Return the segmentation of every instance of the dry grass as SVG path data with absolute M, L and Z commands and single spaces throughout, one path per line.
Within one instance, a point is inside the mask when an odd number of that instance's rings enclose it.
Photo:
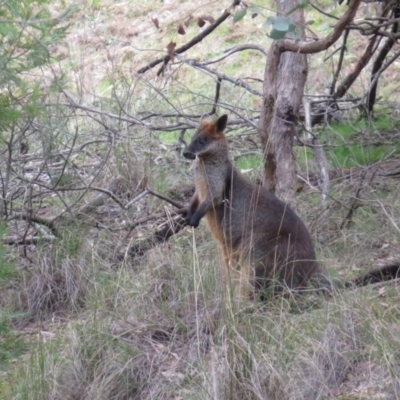
M 283 297 L 249 308 L 226 297 L 222 289 L 217 250 L 203 224 L 198 230 L 186 229 L 164 244 L 139 257 L 115 263 L 116 250 L 149 236 L 165 216 L 166 205 L 146 196 L 126 211 L 110 199 L 86 220 L 80 217 L 72 221 L 63 215 L 61 236 L 55 242 L 28 247 L 25 254 L 11 253 L 16 272 L 0 296 L 1 303 L 12 315 L 14 334 L 24 337 L 28 350 L 24 356 L 16 358 L 0 376 L 0 398 L 30 399 L 202 399 L 382 399 L 400 398 L 400 364 L 398 332 L 400 328 L 400 298 L 398 282 L 349 291 L 338 291 L 328 298 L 312 293 L 299 298 Z M 164 77 L 156 78 L 151 73 L 143 79 L 136 79 L 134 72 L 163 51 L 170 40 L 177 40 L 178 46 L 200 31 L 194 25 L 183 38 L 176 35 L 175 26 L 189 13 L 218 15 L 222 7 L 221 2 L 211 2 L 199 9 L 190 2 L 142 2 L 140 9 L 135 2 L 101 1 L 98 7 L 95 2 L 82 8 L 66 44 L 57 50 L 64 58 L 56 67 L 68 74 L 71 92 L 82 103 L 109 111 L 139 115 L 144 111 L 168 111 L 176 109 L 199 113 L 209 110 L 214 91 L 214 79 L 189 68 L 172 69 Z M 394 221 L 399 221 L 398 178 L 378 176 L 362 190 L 363 204 L 355 210 L 352 223 L 345 229 L 340 229 L 359 185 L 357 178 L 333 181 L 325 213 L 319 202 L 319 195 L 311 189 L 299 193 L 296 209 L 312 230 L 319 258 L 331 276 L 345 278 L 390 261 L 400 252 L 399 235 L 392 222 L 375 201 L 379 199 Z M 82 180 L 103 188 L 118 175 L 133 185 L 147 176 L 149 186 L 163 193 L 173 186 L 179 189 L 190 180 L 189 166 L 176 157 L 173 140 L 162 141 L 157 133 L 100 115 L 94 119 L 81 111 L 49 116 L 47 142 L 67 117 L 62 132 L 73 132 L 79 127 L 77 146 L 89 140 L 101 139 L 73 159 Z M 220 34 L 207 39 L 186 56 L 206 60 L 215 57 L 239 39 L 268 45 L 256 19 L 244 24 L 223 26 Z M 264 56 L 249 57 L 238 54 L 219 65 L 220 70 L 236 76 L 263 77 Z M 48 196 L 40 209 L 44 216 L 57 215 L 66 202 L 74 213 L 96 195 L 88 192 L 82 199 L 77 193 L 66 191 L 60 198 Z M 225 84 L 221 97 L 222 105 L 229 102 L 247 116 L 260 106 L 260 99 Z M 319 59 L 312 59 L 310 75 L 315 74 L 308 91 L 322 91 L 329 72 Z M 250 134 L 230 137 L 237 155 L 249 149 Z M 149 222 L 133 230 L 122 243 L 128 225 L 148 216 Z M 158 31 L 149 19 L 157 15 L 163 27 Z M 66 134 L 58 141 L 69 144 L 70 137 Z M 30 140 L 37 151 L 38 135 Z M 18 230 L 23 222 L 19 221 L 12 229 Z

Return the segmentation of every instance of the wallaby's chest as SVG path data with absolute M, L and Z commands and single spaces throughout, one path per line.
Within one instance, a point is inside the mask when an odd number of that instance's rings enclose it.
M 196 191 L 200 201 L 201 202 L 208 198 L 214 202 L 218 202 L 222 201 L 226 177 L 226 173 L 224 165 L 220 165 L 213 163 L 207 163 L 197 160 L 195 166 L 195 185 Z

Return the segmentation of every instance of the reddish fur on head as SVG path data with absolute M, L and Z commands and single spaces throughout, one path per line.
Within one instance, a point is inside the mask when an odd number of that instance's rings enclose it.
M 224 132 L 217 132 L 216 122 L 210 119 L 203 119 L 200 124 L 198 131 L 200 133 L 205 134 L 215 139 L 217 139 Z
M 203 119 L 200 124 L 198 131 L 208 135 L 214 138 L 217 138 L 224 134 L 223 133 L 226 127 L 227 121 L 227 116 L 228 115 L 224 114 L 215 121 L 209 118 Z
M 199 128 L 193 137 L 191 143 L 186 148 L 183 154 L 185 158 L 193 159 L 197 156 L 202 157 L 208 157 L 216 151 L 219 154 L 220 150 L 214 148 L 221 142 L 225 142 L 224 130 L 225 130 L 227 122 L 227 115 L 223 115 L 215 121 L 208 118 L 201 121 Z

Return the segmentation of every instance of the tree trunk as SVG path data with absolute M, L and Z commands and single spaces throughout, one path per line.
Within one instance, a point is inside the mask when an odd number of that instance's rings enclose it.
M 307 74 L 307 59 L 305 54 L 295 53 L 290 51 L 283 53 L 280 50 L 278 41 L 274 41 L 269 51 L 264 77 L 263 96 L 264 100 L 257 131 L 262 140 L 264 163 L 264 185 L 283 199 L 289 202 L 293 199 L 295 188 L 295 163 L 292 148 L 298 115 L 302 100 Z M 284 14 L 297 4 L 297 0 L 287 0 L 283 2 L 276 1 L 279 14 Z M 305 23 L 303 10 L 299 9 L 290 15 L 294 21 L 301 24 Z

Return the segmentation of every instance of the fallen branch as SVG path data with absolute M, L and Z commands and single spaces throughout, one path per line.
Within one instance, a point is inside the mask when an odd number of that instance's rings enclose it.
M 146 239 L 138 242 L 133 245 L 128 249 L 126 254 L 133 258 L 141 256 L 149 250 L 157 245 L 165 242 L 171 237 L 176 234 L 183 229 L 186 225 L 185 220 L 181 216 L 177 216 L 171 219 L 170 219 L 162 225 L 161 229 L 158 229 L 153 235 Z M 117 256 L 119 260 L 125 259 L 125 254 Z
M 134 258 L 141 256 L 146 252 L 159 244 L 164 243 L 172 236 L 176 234 L 182 230 L 186 225 L 185 220 L 179 215 L 173 219 L 171 219 L 163 225 L 161 229 L 157 230 L 153 235 L 145 240 L 143 240 L 130 247 L 128 251 L 129 256 Z
M 12 215 L 7 219 L 8 221 L 18 219 L 23 220 L 29 223 L 31 222 L 39 224 L 45 226 L 52 232 L 55 237 L 60 237 L 60 236 L 56 227 L 55 228 L 54 220 L 51 220 L 40 217 L 39 216 L 28 213 L 18 212 L 20 213 L 15 213 Z
M 35 245 L 41 243 L 54 241 L 56 238 L 53 236 L 28 236 L 24 238 L 23 238 L 16 236 L 6 236 L 1 239 L 4 244 L 11 245 Z
M 99 207 L 103 205 L 108 197 L 109 197 L 121 207 L 125 211 L 136 201 L 135 199 L 131 200 L 126 206 L 122 203 L 118 197 L 121 197 L 129 192 L 133 188 L 134 184 L 133 182 L 128 182 L 122 177 L 120 176 L 110 181 L 107 189 L 95 187 L 89 187 L 83 188 L 87 190 L 92 190 L 96 191 L 101 192 L 101 194 L 82 207 L 79 212 L 79 214 L 87 214 Z M 136 186 L 135 190 L 139 189 L 146 184 L 147 180 L 146 178 L 142 178 L 142 179 Z
M 117 254 L 117 259 L 121 261 L 128 255 L 133 258 L 141 256 L 146 252 L 157 245 L 165 242 L 172 236 L 180 231 L 186 226 L 186 222 L 182 216 L 177 215 L 164 222 L 161 226 L 152 236 L 133 245 L 124 253 Z M 144 193 L 147 193 L 167 202 L 175 207 L 179 209 L 183 208 L 184 204 L 171 199 L 147 188 Z M 125 236 L 122 242 L 118 247 L 118 249 L 127 238 L 130 233 L 140 222 L 140 219 L 130 227 L 130 229 Z

